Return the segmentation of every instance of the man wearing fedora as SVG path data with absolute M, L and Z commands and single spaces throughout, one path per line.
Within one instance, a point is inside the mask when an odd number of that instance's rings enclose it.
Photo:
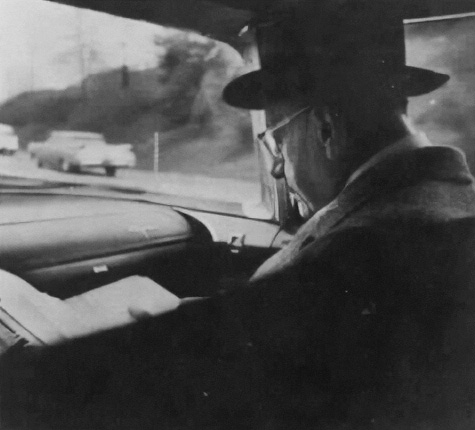
M 140 350 L 139 359 L 110 360 L 109 395 L 115 400 L 99 404 L 92 417 L 111 409 L 126 422 L 150 428 L 205 428 L 314 429 L 475 429 L 475 195 L 472 178 L 462 153 L 454 148 L 434 146 L 412 128 L 406 116 L 407 97 L 425 94 L 446 83 L 448 76 L 405 65 L 402 15 L 395 2 L 360 0 L 283 1 L 285 17 L 269 23 L 264 17 L 255 23 L 263 69 L 240 77 L 227 86 L 222 96 L 231 105 L 248 109 L 265 109 L 271 122 L 283 125 L 278 129 L 271 125 L 261 138 L 275 141 L 273 175 L 286 183 L 308 219 L 289 244 L 263 264 L 245 287 L 202 300 L 185 301 L 177 310 L 148 324 L 142 337 L 136 334 L 129 350 Z M 143 374 L 129 373 L 132 366 L 143 366 Z M 126 411 L 146 411 L 133 419 Z M 128 401 L 126 409 L 120 407 L 122 397 Z
M 260 387 L 252 408 L 270 428 L 475 429 L 475 192 L 464 154 L 453 148 L 432 145 L 425 136 L 413 129 L 406 115 L 407 98 L 431 92 L 446 83 L 449 76 L 405 65 L 404 34 L 401 5 L 386 1 L 350 0 L 299 1 L 285 19 L 256 26 L 256 37 L 261 51 L 262 69 L 240 77 L 226 86 L 223 97 L 231 105 L 247 109 L 265 109 L 272 123 L 261 139 L 271 138 L 274 150 L 273 176 L 284 181 L 309 218 L 289 245 L 261 265 L 246 288 L 208 300 L 207 306 L 217 328 L 210 336 L 223 340 L 221 352 L 245 368 L 243 381 L 251 380 Z M 200 320 L 203 308 L 195 303 L 196 321 Z

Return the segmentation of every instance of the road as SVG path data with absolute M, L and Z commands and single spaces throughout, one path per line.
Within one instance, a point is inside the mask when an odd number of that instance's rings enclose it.
M 260 196 L 260 184 L 252 182 L 234 179 L 212 178 L 200 175 L 188 175 L 180 173 L 157 173 L 132 169 L 118 170 L 116 178 L 105 177 L 103 169 L 91 169 L 79 174 L 65 173 L 47 169 L 41 169 L 37 167 L 35 160 L 31 160 L 28 154 L 24 152 L 20 152 L 12 156 L 0 156 L 0 175 L 23 177 L 38 179 L 69 182 L 77 184 L 100 185 L 118 187 L 139 188 L 149 192 L 205 199 L 222 202 L 239 203 L 259 202 Z

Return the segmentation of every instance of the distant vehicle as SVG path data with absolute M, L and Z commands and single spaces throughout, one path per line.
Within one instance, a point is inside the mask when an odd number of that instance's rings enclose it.
M 9 125 L 4 124 L 0 124 L 0 155 L 14 155 L 18 151 L 19 147 L 18 142 L 18 138 L 13 128 Z
M 118 168 L 130 168 L 135 166 L 136 162 L 136 158 L 131 149 L 133 145 L 127 144 L 107 144 L 101 134 L 89 132 L 69 131 L 53 131 L 48 140 L 43 143 L 37 142 L 33 142 L 28 145 L 28 151 L 32 158 L 36 158 L 39 167 L 45 167 L 54 168 L 66 172 L 72 172 L 76 173 L 80 171 L 84 168 L 97 167 L 103 167 L 107 176 L 115 176 L 116 172 Z

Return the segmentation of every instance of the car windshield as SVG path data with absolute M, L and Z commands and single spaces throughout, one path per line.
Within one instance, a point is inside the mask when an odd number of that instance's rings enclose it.
M 245 70 L 244 62 L 236 50 L 223 43 L 192 33 L 39 0 L 1 0 L 0 5 L 0 50 L 3 60 L 0 66 L 0 122 L 14 127 L 19 146 L 16 154 L 0 157 L 0 174 L 54 181 L 121 187 L 139 187 L 156 194 L 169 196 L 190 197 L 190 207 L 198 199 L 214 202 L 235 203 L 260 203 L 260 186 L 257 155 L 255 151 L 249 112 L 228 107 L 221 99 L 222 88 L 233 78 Z
M 139 188 L 158 195 L 190 197 L 190 207 L 200 198 L 207 201 L 258 205 L 262 198 L 260 163 L 253 135 L 250 112 L 230 107 L 222 99 L 222 90 L 229 81 L 249 70 L 239 53 L 228 45 L 194 33 L 39 0 L 1 0 L 0 5 L 0 124 L 0 134 L 5 135 L 13 126 L 17 147 L 12 147 L 0 156 L 0 174 L 66 183 Z M 451 74 L 449 83 L 435 92 L 410 100 L 409 113 L 416 125 L 425 132 L 434 143 L 459 146 L 465 150 L 471 167 L 475 166 L 475 151 L 472 144 L 475 133 L 475 61 L 472 53 L 475 42 L 475 17 L 466 16 L 455 19 L 406 22 L 407 64 Z

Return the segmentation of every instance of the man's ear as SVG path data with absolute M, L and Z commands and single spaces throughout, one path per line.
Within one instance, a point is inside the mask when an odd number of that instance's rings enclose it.
M 321 145 L 328 160 L 335 160 L 338 154 L 338 148 L 336 144 L 335 137 L 335 124 L 334 119 L 330 110 L 328 107 L 323 107 L 319 112 L 315 111 L 314 112 L 318 125 L 318 134 L 319 140 L 318 144 Z

